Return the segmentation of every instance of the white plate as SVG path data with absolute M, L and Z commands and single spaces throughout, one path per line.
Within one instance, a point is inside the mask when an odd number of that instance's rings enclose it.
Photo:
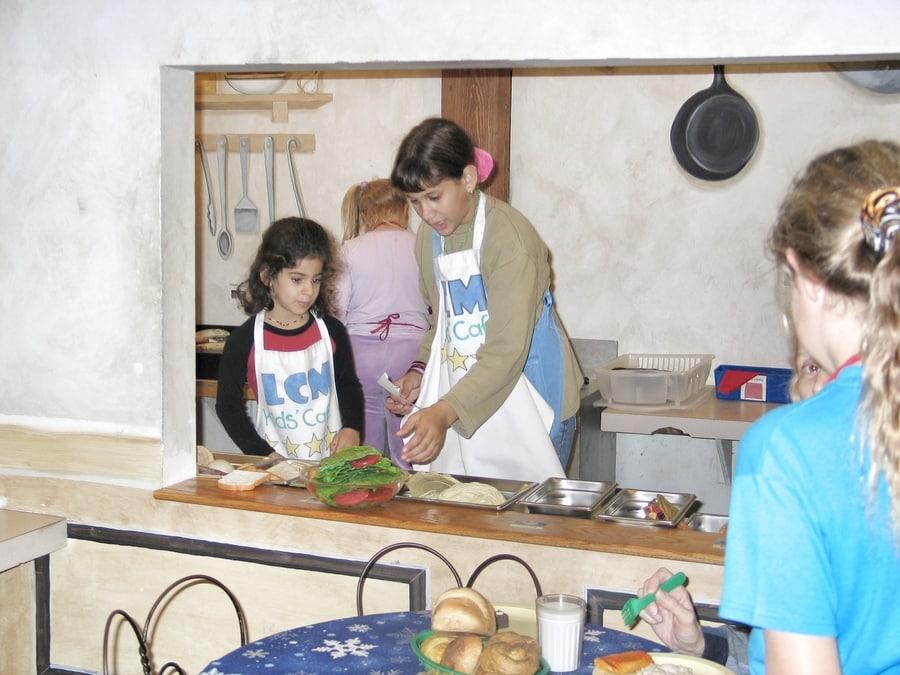
M 733 671 L 723 666 L 712 661 L 693 656 L 678 654 L 671 654 L 651 653 L 650 655 L 654 663 L 662 665 L 666 664 L 679 665 L 693 669 L 693 675 L 736 675 Z

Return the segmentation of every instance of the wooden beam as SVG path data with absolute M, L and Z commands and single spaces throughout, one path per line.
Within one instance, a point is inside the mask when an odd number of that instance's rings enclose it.
M 482 186 L 485 192 L 504 201 L 509 201 L 510 118 L 511 102 L 511 70 L 445 70 L 442 74 L 442 116 L 457 123 L 467 131 L 477 145 L 491 153 L 495 161 L 495 168 L 491 179 Z

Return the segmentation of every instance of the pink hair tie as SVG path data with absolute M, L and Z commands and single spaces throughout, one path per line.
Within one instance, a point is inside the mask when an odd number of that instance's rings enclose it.
M 474 147 L 474 151 L 477 180 L 479 184 L 487 180 L 490 176 L 494 167 L 494 159 L 490 153 L 478 147 Z

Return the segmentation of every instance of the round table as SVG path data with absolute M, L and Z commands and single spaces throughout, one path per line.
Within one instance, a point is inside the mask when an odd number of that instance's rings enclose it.
M 287 630 L 247 644 L 208 664 L 200 675 L 237 675 L 291 673 L 310 675 L 325 673 L 350 673 L 368 675 L 414 675 L 423 671 L 409 644 L 411 638 L 430 627 L 430 611 L 397 612 L 345 618 Z M 636 649 L 660 652 L 670 651 L 662 645 L 628 633 L 589 624 L 585 626 L 580 672 L 590 675 L 594 658 L 601 655 Z

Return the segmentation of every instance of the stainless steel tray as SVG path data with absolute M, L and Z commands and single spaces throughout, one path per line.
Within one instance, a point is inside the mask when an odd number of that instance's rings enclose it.
M 674 527 L 683 519 L 688 510 L 695 502 L 695 494 L 637 490 L 635 489 L 621 489 L 597 511 L 594 517 L 603 520 L 633 525 L 664 527 Z M 658 494 L 663 496 L 679 509 L 676 514 L 671 520 L 651 520 L 646 518 L 644 509 Z
M 549 478 L 524 497 L 520 499 L 519 503 L 526 506 L 529 512 L 548 514 L 587 517 L 613 493 L 617 483 L 572 480 L 561 478 Z
M 484 483 L 495 487 L 505 497 L 505 501 L 498 505 L 489 505 L 437 499 L 433 498 L 415 497 L 409 494 L 405 485 L 394 499 L 414 501 L 433 504 L 451 505 L 488 510 L 500 511 L 508 508 L 536 487 L 537 483 L 533 482 L 460 475 L 446 474 L 463 483 L 472 482 Z M 409 472 L 413 474 L 417 472 Z
M 687 524 L 690 529 L 708 533 L 719 534 L 726 534 L 722 531 L 728 522 L 728 516 L 715 514 L 704 513 L 700 512 L 693 515 L 688 519 Z

